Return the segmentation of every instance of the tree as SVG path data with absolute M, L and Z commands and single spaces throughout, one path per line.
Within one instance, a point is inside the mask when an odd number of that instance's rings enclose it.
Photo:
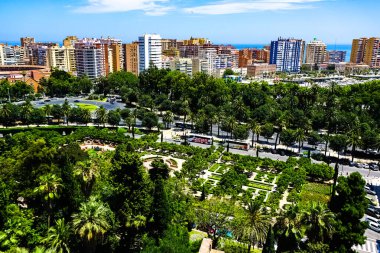
M 83 183 L 82 185 L 82 189 L 85 196 L 87 198 L 91 195 L 92 189 L 95 183 L 96 179 L 100 174 L 99 168 L 101 165 L 101 161 L 100 157 L 96 154 L 91 154 L 90 156 L 91 160 L 80 161 L 76 163 L 74 170 L 74 174 L 79 177 Z
M 247 237 L 248 245 L 248 251 L 249 253 L 252 246 L 259 242 L 263 242 L 267 234 L 270 222 L 270 217 L 264 213 L 261 207 L 261 201 L 255 201 L 251 199 L 247 204 L 247 210 L 243 216 L 244 223 L 243 228 L 243 234 L 246 239 Z
M 96 119 L 98 123 L 98 125 L 101 124 L 103 124 L 103 127 L 105 127 L 105 123 L 107 122 L 108 116 L 107 110 L 102 106 L 100 106 L 96 111 Z
M 73 223 L 73 227 L 76 233 L 85 241 L 86 245 L 86 252 L 95 252 L 98 241 L 102 237 L 111 229 L 113 220 L 113 214 L 107 205 L 93 197 L 91 197 L 86 203 L 82 203 L 79 209 L 79 213 L 72 214 Z
M 336 135 L 330 136 L 329 147 L 334 151 L 338 153 L 338 160 L 339 158 L 339 153 L 344 150 L 347 146 L 347 141 L 348 143 L 347 136 L 338 134 L 339 135 Z
M 48 232 L 48 236 L 42 240 L 42 244 L 43 243 L 51 250 L 58 253 L 70 253 L 70 246 L 69 248 L 70 242 L 71 230 L 70 226 L 66 223 L 64 219 L 60 219 L 56 221 L 56 225 L 49 228 Z
M 152 129 L 153 127 L 158 126 L 158 116 L 153 112 L 145 112 L 142 119 L 142 126 L 149 128 L 147 129 Z
M 62 183 L 62 179 L 55 175 L 56 174 L 52 174 L 48 173 L 50 174 L 46 174 L 39 177 L 39 186 L 34 189 L 34 192 L 39 194 L 43 196 L 44 200 L 47 202 L 48 206 L 48 220 L 47 225 L 49 229 L 51 227 L 50 226 L 53 208 L 53 201 L 54 199 L 58 199 L 59 197 L 58 193 L 63 187 Z
M 70 106 L 67 99 L 65 99 L 64 103 L 62 105 L 62 110 L 63 116 L 64 116 L 66 120 L 66 123 L 68 126 L 69 120 Z
M 247 127 L 244 125 L 238 125 L 238 127 L 237 125 L 233 131 L 233 134 L 235 139 L 239 139 L 243 140 L 247 139 L 249 135 L 249 131 Z
M 356 148 L 356 147 L 360 146 L 361 142 L 361 137 L 360 128 L 357 126 L 355 126 L 348 134 L 348 144 L 351 145 L 352 150 L 351 148 L 352 161 L 354 161 L 354 155 Z
M 274 133 L 274 129 L 273 124 L 269 123 L 267 123 L 262 126 L 262 134 L 267 140 L 267 142 L 269 142 L 268 139 L 272 137 Z
M 111 125 L 115 126 L 119 125 L 120 121 L 121 121 L 121 117 L 119 112 L 115 110 L 111 110 L 110 112 L 109 110 L 108 117 L 108 123 Z
M 336 188 L 337 195 L 333 196 L 330 203 L 331 210 L 335 213 L 336 217 L 335 219 L 336 223 L 334 226 L 335 231 L 330 244 L 330 249 L 335 252 L 349 252 L 354 245 L 360 245 L 364 244 L 365 240 L 364 232 L 367 227 L 367 223 L 361 220 L 368 205 L 364 188 L 366 182 L 358 172 L 354 172 L 347 177 L 338 177 L 338 184 Z
M 80 122 L 85 124 L 87 126 L 92 120 L 92 114 L 90 110 L 86 108 L 84 109 L 82 109 L 81 112 L 80 118 Z
M 263 247 L 262 253 L 275 253 L 275 240 L 273 230 L 271 225 L 270 224 L 265 243 Z
M 308 240 L 312 243 L 321 243 L 325 242 L 332 237 L 333 231 L 333 227 L 335 215 L 328 209 L 326 205 L 320 203 L 312 202 L 302 214 L 303 216 L 303 222 L 306 228 L 306 233 Z
M 294 144 L 296 140 L 295 133 L 295 131 L 291 129 L 284 129 L 281 134 L 280 139 L 281 142 L 287 146 L 290 146 Z
M 216 199 L 212 199 L 208 200 L 202 202 L 201 206 L 197 207 L 195 211 L 198 224 L 199 228 L 207 232 L 208 236 L 212 238 L 214 247 L 217 246 L 219 240 L 221 236 L 225 235 L 229 229 L 230 221 L 229 217 L 233 216 L 234 212 L 234 209 L 229 202 L 221 200 Z
M 53 118 L 58 120 L 58 123 L 60 123 L 60 120 L 63 116 L 64 115 L 63 110 L 61 106 L 57 104 L 54 104 L 51 109 L 51 114 L 53 117 Z
M 298 153 L 302 152 L 301 151 L 301 147 L 303 146 L 303 141 L 306 139 L 304 130 L 300 128 L 298 128 L 295 132 L 295 139 L 298 143 Z
M 28 125 L 28 127 L 30 123 L 33 110 L 33 106 L 30 101 L 31 100 L 27 100 L 21 107 L 20 115 L 23 122 L 23 123 Z
M 165 125 L 166 128 L 170 128 L 170 124 L 174 122 L 174 114 L 170 111 L 166 111 L 166 112 L 163 116 L 162 120 Z

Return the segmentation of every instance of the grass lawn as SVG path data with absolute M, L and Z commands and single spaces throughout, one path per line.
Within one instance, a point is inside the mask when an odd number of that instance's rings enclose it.
M 220 166 L 220 164 L 216 164 L 218 163 L 214 164 L 210 167 L 209 171 L 213 172 L 217 171 Z
M 80 103 L 75 103 L 75 105 L 77 105 L 79 107 L 83 109 L 87 109 L 91 111 L 95 111 L 98 107 L 98 106 L 90 104 Z
M 248 185 L 250 187 L 256 188 L 258 189 L 270 191 L 272 190 L 272 186 L 265 184 L 257 182 L 249 182 Z
M 212 175 L 208 178 L 220 181 L 222 177 L 220 175 L 216 175 L 214 174 Z
M 300 205 L 306 204 L 305 205 L 312 201 L 317 202 L 325 203 L 327 204 L 330 199 L 330 185 L 317 183 L 308 183 L 303 186 L 300 196 L 301 198 Z

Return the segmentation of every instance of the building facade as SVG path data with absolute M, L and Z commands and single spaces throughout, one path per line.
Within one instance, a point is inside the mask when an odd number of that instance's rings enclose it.
M 325 62 L 326 62 L 327 51 L 326 50 L 327 48 L 325 43 L 316 39 L 314 39 L 314 40 L 308 43 L 306 47 L 306 64 L 314 64 L 319 65 Z
M 55 46 L 53 47 L 48 48 L 47 58 L 48 62 L 48 66 L 51 68 L 57 68 L 64 71 L 73 73 L 76 72 L 75 50 L 73 46 L 66 47 L 64 46 L 62 47 Z
M 192 76 L 193 70 L 193 63 L 192 59 L 188 58 L 175 58 L 175 59 L 171 61 L 170 68 L 172 70 L 176 70 L 188 75 L 188 76 Z
M 366 38 L 354 39 L 352 45 L 352 49 L 350 58 L 350 62 L 353 63 L 360 64 L 362 63 L 369 66 L 371 68 L 380 68 L 380 38 L 373 37 L 371 38 Z
M 139 43 L 137 42 L 132 42 L 134 43 L 127 44 L 123 44 L 124 60 L 124 70 L 128 72 L 134 73 L 137 77 L 139 74 Z
M 270 60 L 270 64 L 275 64 L 277 71 L 282 72 L 299 73 L 303 60 L 304 56 L 304 52 L 305 42 L 300 39 L 286 39 L 280 38 L 276 41 L 272 41 L 271 43 Z
M 152 65 L 157 67 L 158 69 L 162 68 L 162 52 L 161 37 L 160 35 L 152 34 L 146 34 L 144 35 L 139 37 L 139 74 L 147 69 Z
M 367 40 L 367 38 L 362 38 L 358 39 L 353 39 L 351 52 L 350 59 L 350 63 L 358 63 L 356 64 L 362 63 L 364 58 L 365 48 Z
M 269 77 L 273 76 L 276 72 L 277 67 L 276 66 L 275 64 L 261 63 L 255 63 L 253 64 L 248 66 L 247 69 L 247 77 Z
M 101 77 L 106 75 L 106 71 L 104 61 L 105 63 L 105 56 L 103 47 L 100 41 L 92 39 L 85 39 L 75 42 L 75 51 L 77 74 L 78 76 L 82 76 L 86 75 L 88 77 L 93 80 Z
M 63 41 L 63 46 L 66 47 L 70 47 L 70 46 L 74 47 L 75 45 L 75 44 L 78 40 L 77 36 L 67 36 Z
M 336 63 L 345 62 L 346 56 L 347 51 L 341 51 L 333 50 L 328 52 L 328 62 L 332 63 Z

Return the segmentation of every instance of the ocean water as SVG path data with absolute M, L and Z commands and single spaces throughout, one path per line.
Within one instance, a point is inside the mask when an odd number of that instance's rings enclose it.
M 327 46 L 327 50 L 331 50 L 346 51 L 346 61 L 348 62 L 350 58 L 351 50 L 351 45 L 340 44 L 335 45 L 329 44 Z M 238 49 L 251 48 L 262 48 L 265 46 L 270 44 L 231 44 Z

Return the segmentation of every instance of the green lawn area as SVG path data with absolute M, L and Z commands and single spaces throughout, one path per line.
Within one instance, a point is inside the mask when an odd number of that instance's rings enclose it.
M 222 177 L 220 175 L 216 175 L 214 174 L 212 175 L 208 178 L 220 181 Z
M 272 190 L 272 186 L 265 184 L 257 182 L 249 182 L 248 185 L 250 187 L 256 188 L 258 189 L 270 191 Z
M 312 201 L 316 202 L 327 203 L 330 199 L 330 185 L 317 183 L 308 183 L 303 186 L 300 196 L 301 199 L 300 202 L 301 205 L 305 204 L 305 205 Z
M 209 171 L 213 172 L 217 171 L 220 166 L 220 164 L 216 164 L 218 163 L 214 164 L 213 164 L 209 170 Z
M 75 103 L 75 105 L 77 105 L 79 107 L 83 109 L 87 109 L 91 111 L 95 111 L 98 107 L 98 106 L 90 104 L 80 103 Z

